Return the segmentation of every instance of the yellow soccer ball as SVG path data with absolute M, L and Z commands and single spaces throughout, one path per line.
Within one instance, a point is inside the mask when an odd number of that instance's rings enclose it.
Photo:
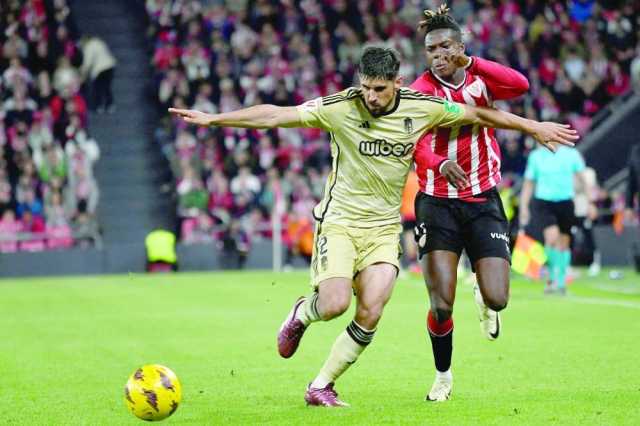
M 125 403 L 134 415 L 141 419 L 149 421 L 158 421 L 170 416 L 176 411 L 181 400 L 181 386 L 177 377 L 173 371 L 164 366 L 156 364 L 151 364 L 137 369 L 129 378 L 125 387 Z

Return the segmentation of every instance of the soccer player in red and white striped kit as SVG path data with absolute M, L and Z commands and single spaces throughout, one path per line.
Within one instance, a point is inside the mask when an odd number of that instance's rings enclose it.
M 480 314 L 481 327 L 487 339 L 496 340 L 500 330 L 500 318 L 498 312 L 506 307 L 509 296 L 510 253 L 509 249 L 508 224 L 496 187 L 500 180 L 500 152 L 493 128 L 469 125 L 456 128 L 438 128 L 424 135 L 418 143 L 414 156 L 420 187 L 415 203 L 416 217 L 416 239 L 423 262 L 422 269 L 430 300 L 430 309 L 427 315 L 427 328 L 431 340 L 436 370 L 435 381 L 426 399 L 432 401 L 443 401 L 449 399 L 452 388 L 451 364 L 453 323 L 452 314 L 456 287 L 458 262 L 463 249 L 468 253 L 477 281 L 474 291 Z M 425 30 L 425 49 L 428 69 L 410 85 L 411 89 L 457 102 L 477 106 L 492 106 L 493 101 L 518 97 L 530 88 L 527 79 L 518 71 L 485 59 L 465 56 L 461 28 L 449 14 L 445 4 L 436 11 L 424 11 L 425 17 L 418 27 Z

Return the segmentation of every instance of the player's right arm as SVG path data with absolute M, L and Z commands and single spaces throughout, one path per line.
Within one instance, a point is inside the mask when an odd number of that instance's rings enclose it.
M 540 144 L 552 152 L 556 151 L 555 144 L 559 144 L 573 147 L 576 141 L 579 137 L 576 131 L 570 128 L 570 126 L 553 122 L 540 122 L 524 118 L 507 112 L 485 107 L 476 107 L 468 105 L 454 104 L 464 109 L 464 116 L 463 120 L 464 124 L 476 124 L 484 127 L 516 130 L 530 135 Z
M 267 104 L 263 104 L 230 112 L 218 114 L 210 114 L 194 110 L 169 108 L 169 112 L 180 117 L 187 123 L 202 126 L 236 127 L 245 128 L 264 128 L 287 127 L 304 127 L 301 116 L 298 111 L 297 107 L 283 107 Z

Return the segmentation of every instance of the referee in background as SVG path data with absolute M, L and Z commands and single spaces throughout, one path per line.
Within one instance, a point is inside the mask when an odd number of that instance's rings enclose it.
M 534 228 L 542 229 L 549 274 L 549 279 L 544 293 L 558 293 L 562 295 L 566 295 L 566 279 L 567 271 L 571 263 L 570 243 L 571 239 L 571 229 L 576 223 L 573 198 L 575 194 L 574 179 L 578 179 L 583 187 L 587 188 L 588 182 L 584 177 L 585 163 L 579 152 L 574 148 L 559 146 L 555 154 L 545 149 L 537 148 L 529 155 L 525 172 L 520 202 L 520 225 L 522 229 L 530 223 Z

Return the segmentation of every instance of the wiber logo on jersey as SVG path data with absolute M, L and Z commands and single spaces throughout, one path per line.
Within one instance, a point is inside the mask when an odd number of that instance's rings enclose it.
M 372 141 L 361 141 L 359 145 L 359 151 L 362 155 L 371 156 L 388 156 L 392 155 L 396 157 L 403 157 L 412 152 L 414 145 L 413 143 L 405 144 L 400 143 L 392 144 L 382 139 L 377 139 Z

